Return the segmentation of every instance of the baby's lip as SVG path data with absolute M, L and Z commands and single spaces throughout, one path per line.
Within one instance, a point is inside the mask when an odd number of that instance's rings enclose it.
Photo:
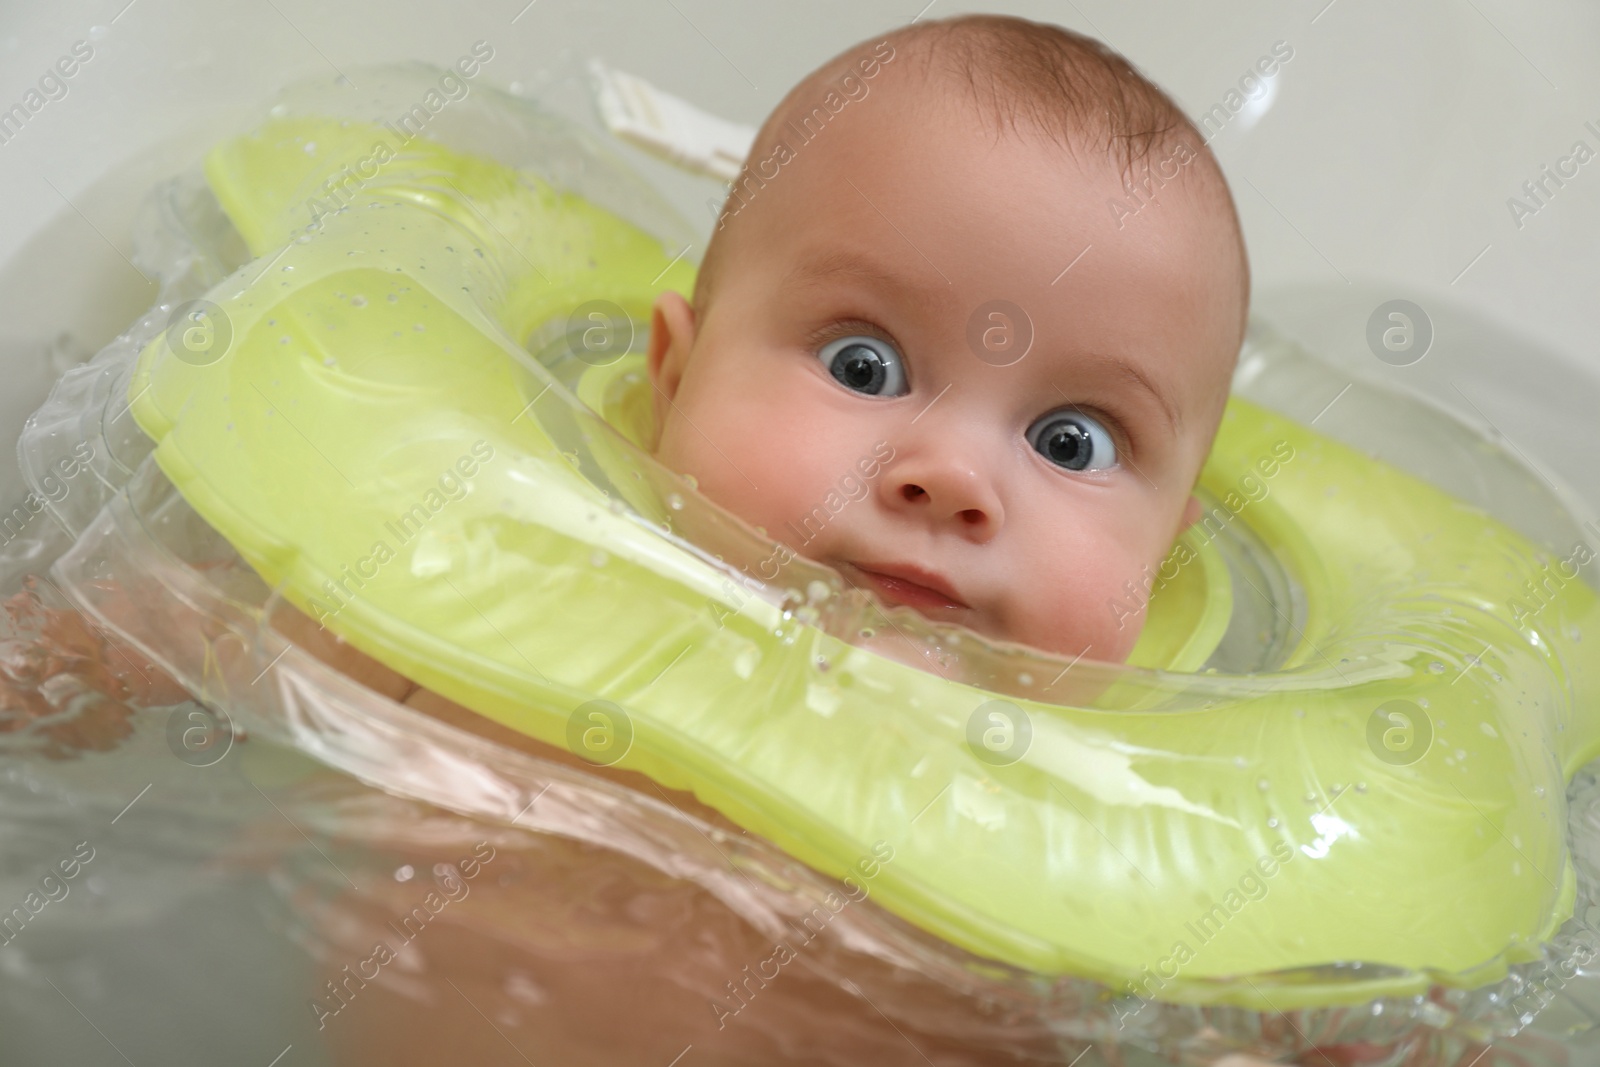
M 889 599 L 920 609 L 955 608 L 967 608 L 967 604 L 960 599 L 951 583 L 939 574 L 913 565 L 888 563 L 850 563 L 852 567 L 869 579 L 875 587 Z

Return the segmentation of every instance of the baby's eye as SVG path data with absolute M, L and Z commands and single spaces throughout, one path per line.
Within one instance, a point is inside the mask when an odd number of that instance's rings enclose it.
M 1116 464 L 1116 450 L 1111 435 L 1099 421 L 1079 411 L 1054 413 L 1043 417 L 1030 428 L 1027 437 L 1033 447 L 1053 463 L 1073 471 L 1106 469 Z
M 834 378 L 850 389 L 871 395 L 900 396 L 907 392 L 905 376 L 900 357 L 891 345 L 880 338 L 863 335 L 851 335 L 829 342 L 818 352 L 819 357 Z

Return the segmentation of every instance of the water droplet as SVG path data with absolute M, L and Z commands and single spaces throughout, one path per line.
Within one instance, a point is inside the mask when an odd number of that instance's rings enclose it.
M 698 488 L 698 480 L 691 474 L 683 474 L 682 478 L 686 485 L 692 490 Z
M 608 561 L 608 555 L 604 550 L 596 549 L 590 554 L 590 562 L 592 566 L 597 568 L 605 566 Z
M 1368 786 L 1365 781 L 1356 782 L 1355 789 L 1358 793 L 1363 794 L 1367 792 Z
M 316 142 L 312 141 L 309 141 L 303 147 L 304 152 L 309 155 L 314 155 L 316 151 Z
M 1546 792 L 1545 788 L 1542 786 L 1534 786 L 1533 792 L 1535 796 L 1541 798 L 1545 796 Z
M 1018 675 L 1018 682 L 1022 687 L 1032 687 L 1034 680 L 1031 674 L 1027 672 L 1023 672 Z
M 399 882 L 405 882 L 410 880 L 414 877 L 415 871 L 412 865 L 407 864 L 397 868 L 394 872 L 394 879 Z
M 1316 803 L 1319 799 L 1318 795 L 1314 792 L 1307 792 L 1303 797 L 1304 802 L 1309 804 Z
M 614 514 L 621 515 L 625 510 L 625 505 L 620 497 L 611 497 L 608 501 L 608 509 Z
M 365 307 L 367 304 L 367 299 L 362 295 L 356 295 L 351 297 L 350 302 L 353 307 Z
M 1437 674 L 1442 674 L 1446 669 L 1444 664 L 1438 661 L 1434 661 L 1430 663 L 1428 668 L 1430 672 Z
M 394 293 L 390 293 L 387 297 L 388 302 L 393 303 L 398 303 L 399 296 Z
M 824 657 L 819 656 L 815 662 L 816 669 L 820 672 L 827 672 L 831 666 L 830 662 Z
M 674 492 L 667 495 L 667 504 L 673 510 L 682 510 L 684 506 L 683 497 L 679 494 Z
M 876 631 L 869 627 L 860 629 L 859 636 L 863 639 L 869 639 L 875 636 Z
M 1270 817 L 1267 821 L 1266 825 L 1270 828 L 1277 828 L 1279 825 L 1279 820 L 1275 817 Z
M 1258 790 L 1265 792 L 1271 787 L 1268 779 L 1264 777 L 1258 779 L 1257 786 Z
M 312 236 L 309 234 L 301 234 L 295 238 L 295 243 L 303 245 L 308 243 L 312 240 Z
M 1427 697 L 1418 697 L 1416 701 L 1418 706 L 1425 709 L 1431 705 Z
M 1245 757 L 1241 755 L 1234 757 L 1233 763 L 1236 768 L 1242 769 L 1247 765 L 1247 761 Z
M 807 598 L 809 603 L 818 603 L 826 601 L 832 592 L 826 582 L 815 579 L 807 584 Z
M 412 329 L 416 332 L 425 332 L 426 328 L 424 324 L 420 323 L 415 323 Z

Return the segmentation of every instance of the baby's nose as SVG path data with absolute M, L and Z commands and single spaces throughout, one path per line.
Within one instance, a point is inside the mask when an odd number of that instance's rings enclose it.
M 952 525 L 962 534 L 984 540 L 994 537 L 1003 521 L 1003 508 L 987 477 L 971 459 L 948 453 L 905 458 L 903 462 L 894 464 L 885 483 L 889 491 L 891 506 L 906 513 L 940 525 Z

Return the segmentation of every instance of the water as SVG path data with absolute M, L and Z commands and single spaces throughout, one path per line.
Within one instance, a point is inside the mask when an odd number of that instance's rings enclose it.
M 1042 980 L 963 955 L 865 901 L 828 902 L 837 887 L 688 797 L 624 772 L 601 769 L 420 694 L 404 679 L 313 633 L 187 512 L 143 461 L 150 445 L 117 413 L 127 355 L 158 330 L 170 309 L 231 269 L 225 240 L 191 239 L 214 219 L 190 182 L 167 192 L 166 219 L 184 234 L 182 269 L 164 275 L 163 304 L 68 387 L 31 436 L 35 458 L 70 441 L 95 441 L 97 481 L 74 482 L 45 523 L 8 550 L 0 649 L 0 907 L 37 906 L 0 948 L 0 1049 L 5 1063 L 673 1063 L 991 1063 L 1145 1063 L 1152 1048 L 1183 1062 L 1208 1062 L 1226 1048 L 1302 1049 L 1305 1040 L 1399 1042 L 1409 1064 L 1470 1062 L 1485 1040 L 1497 1047 L 1478 1062 L 1585 1063 L 1596 987 L 1524 967 L 1512 981 L 1470 992 L 1380 1001 L 1372 1008 L 1271 1014 L 1158 1005 L 1142 1010 L 1125 1031 L 1093 982 Z M 1225 669 L 1271 666 L 1298 620 L 1293 584 L 1242 536 L 1232 545 L 1234 570 L 1291 611 L 1242 614 L 1218 652 Z M 1569 790 L 1580 879 L 1579 920 L 1546 949 L 1555 975 L 1580 955 L 1594 922 L 1600 786 L 1585 772 Z M 1487 479 L 1475 461 L 1458 486 L 1469 498 Z M 1004 685 L 1030 689 L 1034 673 L 1010 670 Z M 829 606 L 836 598 L 809 587 L 794 598 Z M 94 857 L 64 875 L 81 842 Z M 49 571 L 53 578 L 12 587 L 18 575 Z M 1548 516 L 1526 508 L 1517 518 L 1538 527 Z M 1427 473 L 1448 484 L 1448 455 Z

